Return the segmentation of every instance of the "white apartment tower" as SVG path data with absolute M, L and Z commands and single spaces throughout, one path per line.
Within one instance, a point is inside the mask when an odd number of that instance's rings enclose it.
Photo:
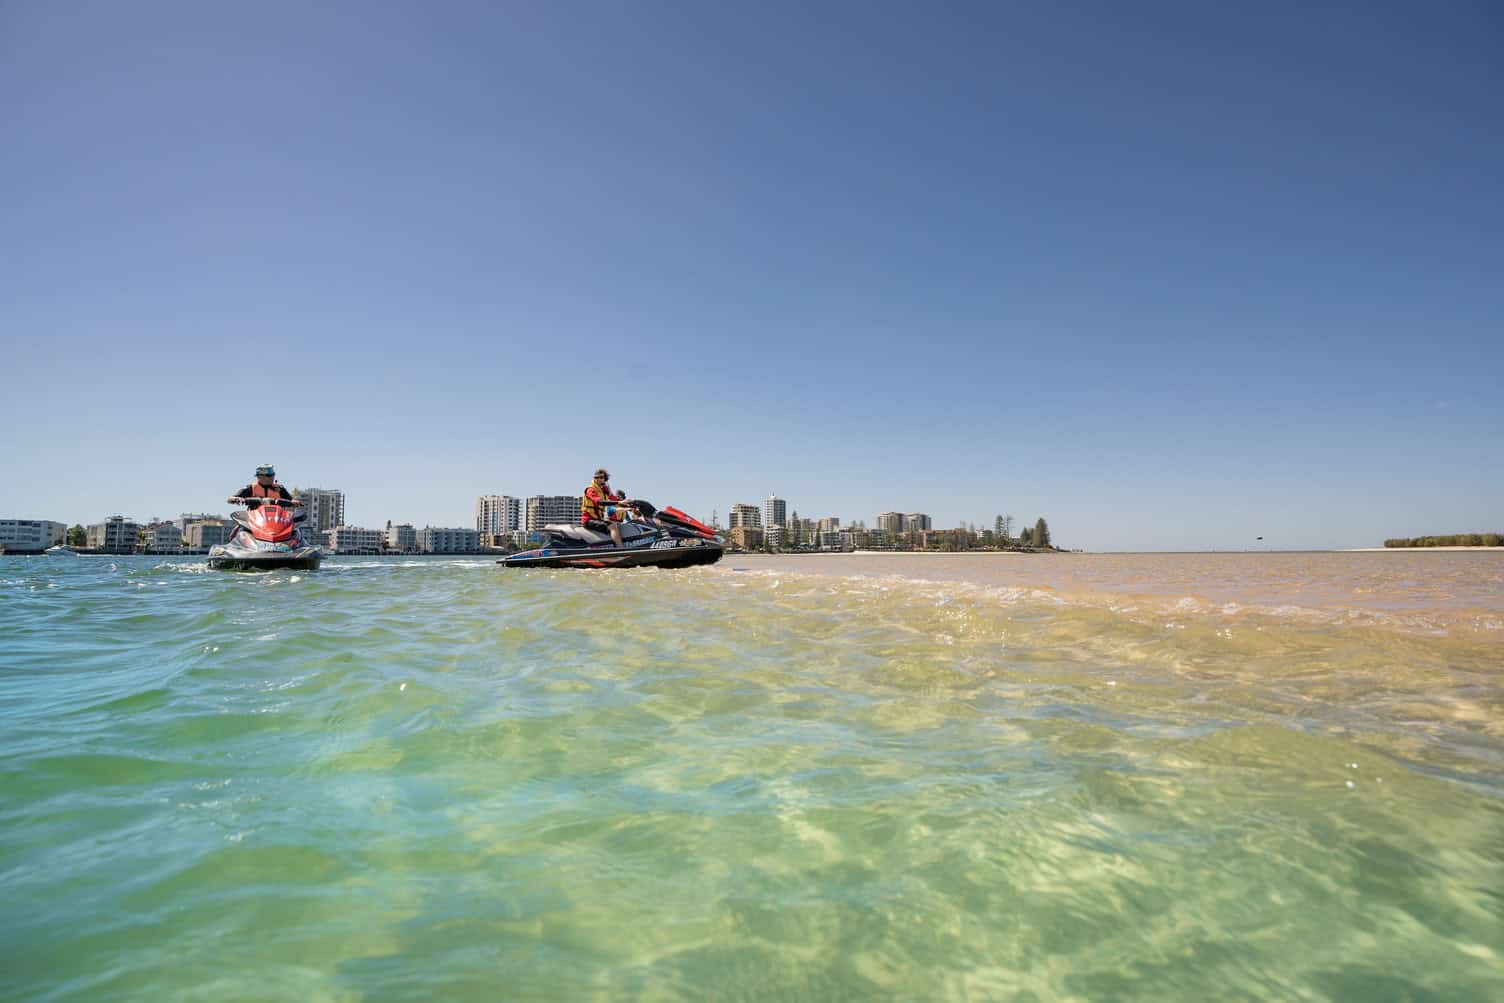
M 893 512 L 878 513 L 876 520 L 877 528 L 892 534 L 898 534 L 904 532 L 906 527 L 906 519 L 904 514 Z
M 526 529 L 530 531 L 541 530 L 545 525 L 554 524 L 580 523 L 581 513 L 581 495 L 566 495 L 564 496 L 531 496 L 526 501 Z
M 731 508 L 729 516 L 729 529 L 746 528 L 760 528 L 761 524 L 759 509 L 754 505 L 742 503 L 735 503 Z
M 522 504 L 520 499 L 510 496 L 489 495 L 478 497 L 476 505 L 476 530 L 484 538 L 492 535 L 509 534 L 523 528 L 522 517 Z
M 768 528 L 785 526 L 787 522 L 787 504 L 785 499 L 770 495 L 763 504 L 763 525 Z
M 345 497 L 342 491 L 317 488 L 294 488 L 292 493 L 306 505 L 307 518 L 303 531 L 317 536 L 345 524 Z
M 933 529 L 932 524 L 931 517 L 925 513 L 909 513 L 904 517 L 907 531 L 911 532 L 926 531 Z

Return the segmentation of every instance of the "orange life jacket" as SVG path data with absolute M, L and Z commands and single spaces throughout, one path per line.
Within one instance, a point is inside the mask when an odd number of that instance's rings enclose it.
M 606 519 L 605 508 L 606 503 L 622 500 L 625 495 L 615 495 L 608 485 L 598 488 L 593 480 L 582 495 L 582 524 L 591 520 L 602 520 Z

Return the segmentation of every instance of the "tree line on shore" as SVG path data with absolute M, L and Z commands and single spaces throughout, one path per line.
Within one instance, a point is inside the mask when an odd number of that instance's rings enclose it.
M 1504 545 L 1504 536 L 1499 533 L 1473 533 L 1441 536 L 1429 536 L 1410 538 L 1393 538 L 1384 540 L 1384 547 L 1389 548 L 1452 547 L 1473 546 L 1487 546 L 1491 547 Z

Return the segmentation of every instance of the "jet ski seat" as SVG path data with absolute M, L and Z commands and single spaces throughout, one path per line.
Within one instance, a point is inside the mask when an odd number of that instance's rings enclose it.
M 574 524 L 550 524 L 544 526 L 544 531 L 555 536 L 564 537 L 575 539 L 587 544 L 598 544 L 612 540 L 608 534 L 594 532 L 582 525 Z
M 566 537 L 588 545 L 596 545 L 612 542 L 609 533 L 596 532 L 580 524 L 551 524 L 543 526 L 544 531 L 557 537 Z M 630 540 L 649 531 L 636 523 L 626 522 L 621 524 L 623 540 Z

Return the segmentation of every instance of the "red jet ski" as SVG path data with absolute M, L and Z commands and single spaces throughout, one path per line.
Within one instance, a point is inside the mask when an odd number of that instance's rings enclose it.
M 259 499 L 259 506 L 249 511 L 237 511 L 231 514 L 236 527 L 228 542 L 211 548 L 208 555 L 210 568 L 221 570 L 251 571 L 284 569 L 317 570 L 324 553 L 319 546 L 306 544 L 298 527 L 307 515 L 302 512 L 294 513 L 293 506 L 301 507 L 301 503 Z

